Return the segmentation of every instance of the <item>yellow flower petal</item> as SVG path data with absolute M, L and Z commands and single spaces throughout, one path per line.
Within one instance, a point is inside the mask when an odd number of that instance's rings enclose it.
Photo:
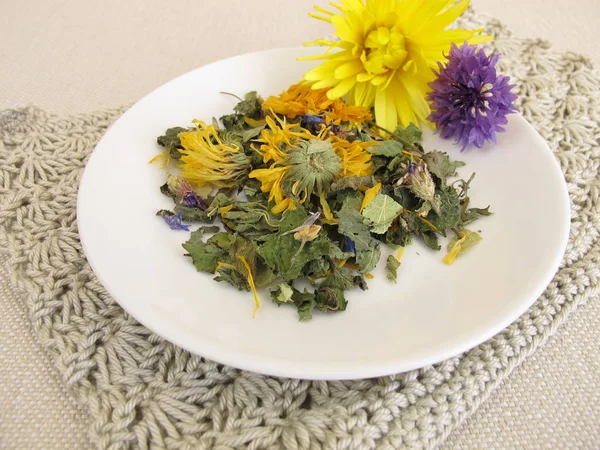
M 293 210 L 297 207 L 294 201 L 290 198 L 286 198 L 286 199 L 279 203 L 274 206 L 271 210 L 272 213 L 278 215 L 282 213 L 287 210 Z
M 148 163 L 151 164 L 155 163 L 160 161 L 162 170 L 167 168 L 169 164 L 171 159 L 170 154 L 170 150 L 168 147 L 167 149 L 163 151 L 151 159 Z
M 363 70 L 363 66 L 359 59 L 353 60 L 338 66 L 335 70 L 334 75 L 335 78 L 341 80 L 350 77 L 359 73 Z
M 378 90 L 375 96 L 375 113 L 378 124 L 383 128 L 391 132 L 395 132 L 398 122 L 398 112 L 397 112 L 393 94 L 386 90 Z
M 364 83 L 358 82 L 354 87 L 353 99 L 353 103 L 360 106 L 367 107 L 372 105 L 376 92 L 376 88 L 370 83 Z
M 333 88 L 327 92 L 327 97 L 333 100 L 342 97 L 348 93 L 356 83 L 356 79 L 352 77 L 343 80 Z
M 339 15 L 335 15 L 331 17 L 331 22 L 335 29 L 335 33 L 340 39 L 344 41 L 348 41 L 356 44 L 360 44 L 361 40 L 361 36 L 358 30 L 352 29 L 349 25 L 346 19 Z
M 233 208 L 233 204 L 229 204 L 231 205 L 224 206 L 219 208 L 219 212 L 221 217 L 224 218 L 226 218 L 226 213 L 232 209 Z
M 400 247 L 397 252 L 396 257 L 397 260 L 400 261 L 404 253 L 405 249 L 405 247 Z
M 260 120 L 256 120 L 249 117 L 244 117 L 244 122 L 251 126 L 252 127 L 258 127 L 266 123 L 266 122 L 264 119 Z
M 322 227 L 319 225 L 309 225 L 311 226 L 304 227 L 294 233 L 294 239 L 300 241 L 310 241 L 315 240 Z
M 466 251 L 471 247 L 483 239 L 481 237 L 478 233 L 468 230 L 460 230 L 458 233 L 459 240 L 458 238 L 454 243 L 451 242 L 448 249 L 448 253 L 442 260 L 445 264 L 450 265 L 454 263 L 456 258 Z
M 339 81 L 334 78 L 329 78 L 331 79 L 325 79 L 318 81 L 311 86 L 315 89 L 324 89 L 329 88 L 336 85 Z
M 324 63 L 311 70 L 304 75 L 304 79 L 308 81 L 316 81 L 324 79 L 334 78 L 334 74 L 337 67 L 338 67 L 338 63 L 334 61 L 328 61 Z
M 426 24 L 428 28 L 435 29 L 443 29 L 451 24 L 466 11 L 471 0 L 461 0 L 452 7 L 448 9 L 442 13 L 437 15 Z
M 335 224 L 340 222 L 333 216 L 333 215 L 326 199 L 326 195 L 324 192 L 320 194 L 320 202 L 321 206 L 323 209 L 323 213 L 325 217 L 329 224 Z
M 367 205 L 371 202 L 380 191 L 382 186 L 381 181 L 374 186 L 366 191 L 363 199 L 361 203 L 360 209 L 361 213 Z
M 399 80 L 394 80 L 391 84 L 389 88 L 390 95 L 394 100 L 395 109 L 401 126 L 406 127 L 411 123 L 417 124 L 418 120 L 411 103 L 410 102 L 410 98 L 406 90 Z
M 241 261 L 247 272 L 246 277 L 247 280 L 253 294 L 254 300 L 254 305 L 253 316 L 254 318 L 257 312 L 260 307 L 260 300 L 257 292 L 252 274 L 251 268 L 244 256 L 236 256 Z

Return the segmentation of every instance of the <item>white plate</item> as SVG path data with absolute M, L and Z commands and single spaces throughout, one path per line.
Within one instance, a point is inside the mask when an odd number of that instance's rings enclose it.
M 163 171 L 147 162 L 159 151 L 155 138 L 171 126 L 188 126 L 193 118 L 208 120 L 231 111 L 237 100 L 218 93 L 224 91 L 240 94 L 257 89 L 262 95 L 277 94 L 299 79 L 314 63 L 296 62 L 295 57 L 311 52 L 306 49 L 279 49 L 234 57 L 192 71 L 155 90 L 127 111 L 107 132 L 91 156 L 80 185 L 78 204 L 78 227 L 87 259 L 104 286 L 121 306 L 144 325 L 175 344 L 213 360 L 247 370 L 281 376 L 318 379 L 341 379 L 379 376 L 421 367 L 464 352 L 501 331 L 525 311 L 549 284 L 563 256 L 569 232 L 569 199 L 561 171 L 546 143 L 523 118 L 514 114 L 496 146 L 460 153 L 458 147 L 427 133 L 424 148 L 443 150 L 468 163 L 460 172 L 467 178 L 473 170 L 478 174 L 472 185 L 472 206 L 491 206 L 494 215 L 474 223 L 474 228 L 482 231 L 483 241 L 449 267 L 440 262 L 445 252 L 433 252 L 418 242 L 406 249 L 397 285 L 386 281 L 381 262 L 367 291 L 350 292 L 347 311 L 336 314 L 316 313 L 309 323 L 298 322 L 295 307 L 276 307 L 266 293 L 262 295 L 262 307 L 252 319 L 253 297 L 196 271 L 181 246 L 189 233 L 170 230 L 154 212 L 171 204 L 157 189 L 166 180 Z

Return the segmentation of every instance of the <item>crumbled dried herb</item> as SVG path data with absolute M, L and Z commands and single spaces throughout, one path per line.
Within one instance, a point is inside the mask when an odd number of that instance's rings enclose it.
M 465 229 L 466 225 L 490 213 L 489 208 L 471 208 L 468 193 L 472 179 L 452 181 L 464 163 L 452 160 L 445 152 L 423 150 L 420 130 L 413 125 L 387 133 L 373 123 L 369 111 L 353 110 L 338 101 L 336 108 L 309 115 L 287 97 L 269 97 L 267 109 L 256 92 L 250 92 L 234 107 L 234 111 L 211 125 L 200 124 L 212 139 L 205 148 L 188 149 L 179 136 L 186 128 L 170 128 L 157 140 L 187 173 L 213 187 L 201 195 L 191 179 L 172 175 L 159 190 L 174 201 L 173 211 L 161 210 L 158 214 L 174 228 L 187 227 L 183 222 L 220 223 L 224 230 L 217 226 L 199 226 L 182 246 L 197 270 L 215 275 L 215 279 L 255 294 L 255 308 L 259 306 L 257 288 L 266 287 L 276 305 L 294 305 L 302 321 L 311 319 L 314 311 L 344 311 L 347 306 L 346 291 L 367 288 L 367 278 L 380 261 L 384 245 L 401 250 L 417 238 L 436 251 L 441 249 L 440 238 L 453 233 L 444 262 L 449 263 L 481 239 L 479 234 Z M 399 256 L 389 255 L 385 265 L 387 280 L 396 283 L 400 266 Z M 193 151 L 208 151 L 209 159 L 187 157 Z M 302 291 L 293 285 L 303 278 L 313 287 Z M 244 162 L 249 167 L 229 164 L 223 158 Z

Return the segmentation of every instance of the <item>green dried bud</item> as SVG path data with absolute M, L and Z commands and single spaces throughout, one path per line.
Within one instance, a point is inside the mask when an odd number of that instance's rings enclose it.
M 408 165 L 406 174 L 399 180 L 397 184 L 406 184 L 411 191 L 418 197 L 426 202 L 428 202 L 439 215 L 440 211 L 440 200 L 435 191 L 435 184 L 426 164 L 423 160 L 420 160 L 418 164 L 412 163 Z M 422 215 L 426 216 L 429 209 L 428 205 L 424 210 Z
M 330 142 L 317 140 L 301 142 L 297 147 L 289 151 L 288 155 L 283 162 L 291 167 L 285 179 L 286 184 L 290 185 L 292 194 L 297 195 L 310 195 L 312 192 L 318 195 L 329 190 L 332 183 L 341 169 L 341 161 L 335 152 Z

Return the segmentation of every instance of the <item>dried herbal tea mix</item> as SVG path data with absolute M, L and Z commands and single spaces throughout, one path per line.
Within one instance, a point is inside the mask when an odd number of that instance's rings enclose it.
M 413 124 L 387 131 L 377 125 L 368 107 L 350 105 L 340 98 L 332 100 L 325 89 L 315 89 L 303 82 L 292 86 L 280 95 L 263 99 L 254 92 L 247 93 L 229 114 L 209 124 L 196 120 L 190 128 L 170 128 L 156 140 L 165 150 L 155 159 L 173 167 L 160 191 L 173 200 L 173 208 L 157 212 L 172 229 L 189 230 L 190 224 L 201 223 L 182 247 L 198 271 L 216 275 L 213 279 L 253 293 L 256 311 L 259 306 L 258 288 L 267 288 L 274 303 L 296 306 L 300 320 L 310 320 L 314 311 L 344 311 L 347 306 L 345 292 L 352 289 L 366 289 L 370 273 L 378 263 L 385 264 L 387 278 L 368 282 L 397 282 L 402 250 L 415 239 L 420 239 L 432 249 L 440 250 L 439 237 L 450 237 L 444 262 L 449 264 L 481 239 L 478 233 L 467 228 L 471 222 L 490 214 L 489 208 L 472 208 L 469 201 L 469 189 L 473 176 L 466 180 L 456 179 L 457 169 L 465 164 L 439 151 L 424 149 L 421 144 L 421 131 Z M 383 246 L 397 250 L 381 263 Z M 297 289 L 298 280 L 307 280 L 312 288 Z

